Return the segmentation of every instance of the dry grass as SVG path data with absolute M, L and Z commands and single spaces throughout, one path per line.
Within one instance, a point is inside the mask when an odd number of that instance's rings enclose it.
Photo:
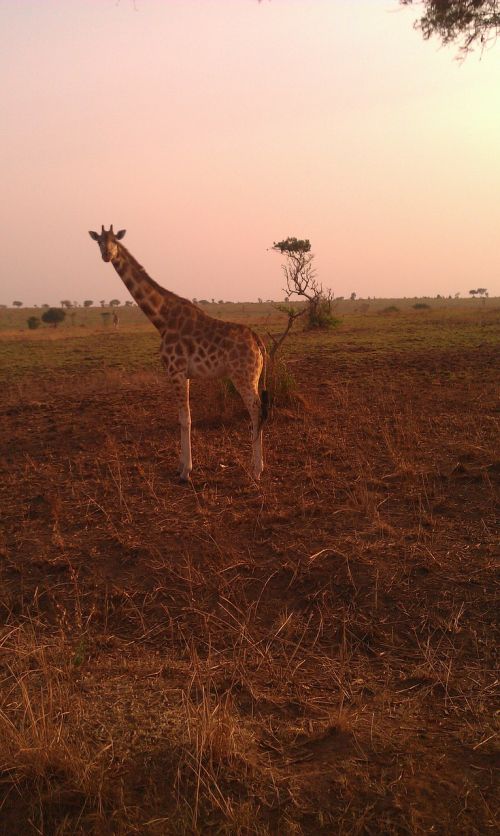
M 4 395 L 5 465 L 2 475 L 3 530 L 0 545 L 0 735 L 1 827 L 3 833 L 275 834 L 486 833 L 495 831 L 494 765 L 496 734 L 496 528 L 499 467 L 495 361 L 499 358 L 494 347 L 363 353 L 346 348 L 338 363 L 338 337 L 326 341 L 297 336 L 289 366 L 299 395 L 277 403 L 266 431 L 267 471 L 259 487 L 249 478 L 248 426 L 239 402 L 216 387 L 193 385 L 195 474 L 191 486 L 181 487 L 174 476 L 178 438 L 166 383 L 156 369 L 50 373 L 50 378 L 21 375 Z

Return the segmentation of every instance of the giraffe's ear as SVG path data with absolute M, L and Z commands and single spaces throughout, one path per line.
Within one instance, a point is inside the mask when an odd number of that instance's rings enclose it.
M 98 241 L 99 237 L 97 232 L 93 231 L 89 231 L 89 234 L 92 239 L 96 241 Z
M 126 232 L 126 230 L 119 230 L 115 235 L 115 239 L 119 240 L 123 238 L 125 236 Z

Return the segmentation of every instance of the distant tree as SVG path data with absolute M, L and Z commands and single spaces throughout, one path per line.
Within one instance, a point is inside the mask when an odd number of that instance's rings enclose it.
M 465 54 L 477 43 L 483 46 L 497 37 L 500 32 L 500 0 L 400 0 L 400 4 L 408 6 L 413 5 L 423 7 L 423 13 L 414 25 L 422 32 L 423 37 L 427 39 L 434 35 L 438 36 L 444 44 L 457 43 L 461 52 Z
M 473 289 L 471 289 L 470 291 L 469 289 L 469 294 L 473 297 L 475 297 L 477 293 L 477 290 Z
M 311 248 L 309 239 L 298 239 L 293 236 L 273 244 L 273 249 L 286 257 L 282 268 L 286 283 L 286 303 L 294 294 L 306 300 L 307 327 L 311 329 L 331 328 L 338 324 L 338 320 L 334 318 L 332 309 L 333 301 L 333 293 L 330 289 L 324 290 L 322 284 L 317 281 L 313 263 L 314 255 L 310 252 Z
M 100 306 L 103 307 L 104 307 L 106 303 L 105 300 L 100 300 Z
M 456 292 L 454 295 L 454 298 L 457 299 L 460 297 L 460 292 Z
M 36 329 L 41 326 L 41 321 L 38 317 L 34 316 L 30 316 L 27 320 L 28 327 L 31 331 Z
M 479 288 L 476 290 L 476 294 L 482 297 L 484 296 L 488 296 L 488 292 L 486 288 Z
M 101 313 L 101 315 L 102 321 L 104 326 L 108 326 L 110 321 L 111 313 L 107 311 L 105 311 Z
M 19 308 L 23 306 L 23 302 L 19 301 L 13 301 L 13 303 L 12 303 L 14 307 L 18 307 Z
M 73 305 L 71 301 L 69 300 L 61 300 L 61 304 L 60 302 L 62 308 L 69 309 L 73 307 Z
M 7 307 L 7 305 L 2 303 L 1 305 L 0 303 L 0 309 L 6 309 Z
M 109 304 L 111 307 L 115 307 L 120 306 L 121 303 L 120 300 L 116 299 L 111 299 L 113 300 L 110 300 Z
M 41 307 L 45 309 L 48 309 L 50 307 L 48 303 L 43 303 Z
M 60 322 L 64 321 L 66 314 L 65 310 L 61 308 L 48 308 L 42 315 L 42 321 L 47 324 L 51 324 L 55 328 Z
M 219 305 L 223 305 L 224 304 L 224 300 L 223 299 L 219 299 L 218 302 Z
M 130 307 L 134 305 L 134 302 L 131 300 L 126 300 L 124 303 L 124 304 L 126 307 Z
M 210 304 L 208 300 L 204 299 L 200 299 L 199 302 L 200 305 L 206 305 Z
M 355 301 L 357 295 L 356 292 L 352 292 L 350 296 L 350 300 L 352 301 Z
M 83 304 L 84 306 L 84 308 L 88 308 L 92 306 L 93 306 L 94 303 L 93 300 L 84 300 Z

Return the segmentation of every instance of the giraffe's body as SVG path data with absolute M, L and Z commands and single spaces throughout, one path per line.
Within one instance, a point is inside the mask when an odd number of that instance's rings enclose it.
M 192 467 L 190 432 L 189 380 L 193 378 L 229 377 L 239 392 L 249 412 L 252 422 L 253 473 L 257 480 L 263 470 L 262 444 L 262 425 L 267 413 L 267 394 L 264 387 L 261 400 L 259 393 L 259 383 L 263 370 L 265 375 L 266 350 L 260 338 L 246 326 L 214 319 L 189 301 L 163 288 L 150 278 L 143 268 L 120 242 L 125 232 L 114 233 L 112 225 L 109 232 L 90 232 L 91 237 L 99 243 L 103 259 L 111 262 L 139 306 L 161 334 L 161 355 L 178 401 L 181 439 L 180 473 L 183 480 L 188 480 Z

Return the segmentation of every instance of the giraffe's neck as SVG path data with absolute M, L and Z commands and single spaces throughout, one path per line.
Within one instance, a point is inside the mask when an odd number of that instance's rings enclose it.
M 159 331 L 163 333 L 169 326 L 169 313 L 177 303 L 191 304 L 188 301 L 163 288 L 152 279 L 124 246 L 119 244 L 117 257 L 112 260 L 112 264 L 138 305 Z

